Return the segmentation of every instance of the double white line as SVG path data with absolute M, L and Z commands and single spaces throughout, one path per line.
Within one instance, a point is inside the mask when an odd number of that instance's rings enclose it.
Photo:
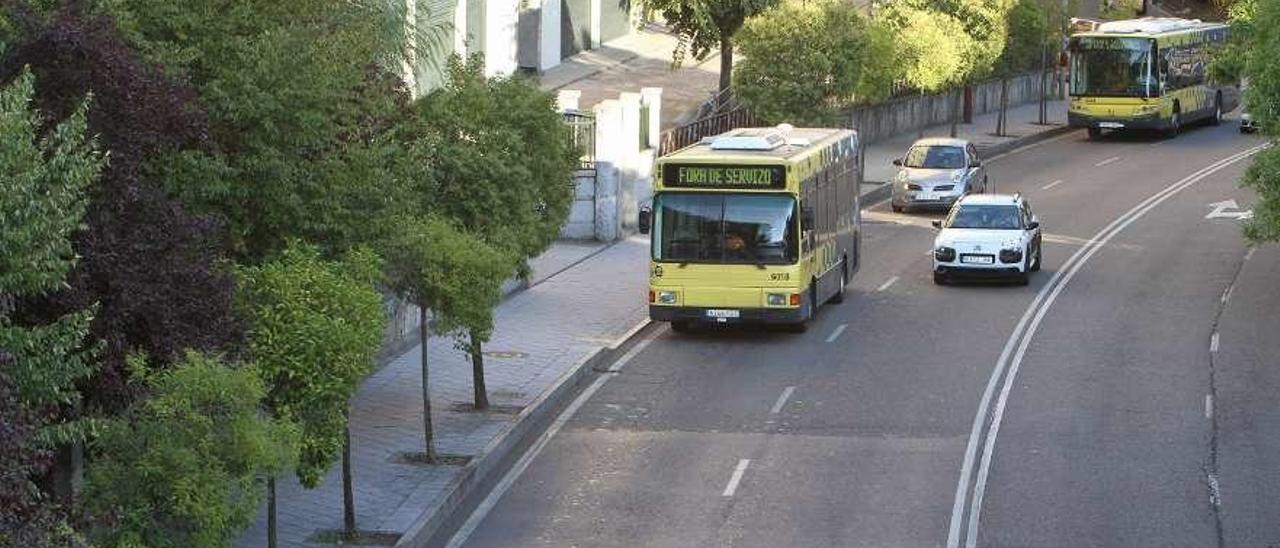
M 1218 171 L 1257 153 L 1269 145 L 1261 145 L 1220 160 L 1166 187 L 1117 218 L 1101 230 L 1069 258 L 1038 293 L 1019 321 L 1004 347 L 982 396 L 968 442 L 955 495 L 947 543 L 947 548 L 959 548 L 963 533 L 965 547 L 976 547 L 983 500 L 995 445 L 1010 391 L 1028 347 L 1041 321 L 1067 284 L 1094 254 L 1125 228 L 1167 199 Z M 1004 379 L 998 398 L 991 404 L 1000 378 Z M 974 468 L 980 443 L 983 448 L 978 467 Z

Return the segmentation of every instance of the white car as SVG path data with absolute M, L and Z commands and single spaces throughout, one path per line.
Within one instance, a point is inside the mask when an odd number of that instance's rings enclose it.
M 943 221 L 933 221 L 933 225 L 940 230 L 934 242 L 932 258 L 932 269 L 935 283 L 942 285 L 953 279 L 965 277 L 976 278 L 1011 278 L 1021 285 L 1025 285 L 1029 280 L 1030 273 L 1039 270 L 1042 264 L 1042 238 L 1039 220 L 1032 212 L 1029 203 L 1020 194 L 1008 195 L 997 194 L 979 195 L 970 194 L 959 199 Z

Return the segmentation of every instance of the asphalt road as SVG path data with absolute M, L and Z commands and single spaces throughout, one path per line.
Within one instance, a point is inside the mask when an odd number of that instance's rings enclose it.
M 1030 199 L 1045 228 L 1045 267 L 1026 288 L 1010 285 L 934 286 L 929 274 L 932 214 L 893 215 L 882 207 L 865 214 L 864 265 L 845 304 L 825 307 L 804 335 L 751 328 L 713 329 L 684 336 L 664 329 L 582 404 L 466 536 L 464 546 L 964 546 L 970 539 L 980 546 L 1280 546 L 1280 344 L 1279 249 L 1264 247 L 1251 254 L 1233 218 L 1205 219 L 1212 203 L 1234 198 L 1246 210 L 1254 196 L 1236 185 L 1248 158 L 1204 174 L 1201 169 L 1261 143 L 1227 125 L 1194 129 L 1173 140 L 1144 137 L 1087 141 L 1080 132 L 1002 157 L 989 165 L 998 192 L 1020 191 Z

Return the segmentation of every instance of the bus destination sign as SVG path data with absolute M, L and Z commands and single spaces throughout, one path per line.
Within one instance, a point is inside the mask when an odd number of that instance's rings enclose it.
M 665 164 L 663 172 L 663 182 L 665 186 L 675 188 L 740 189 L 785 189 L 785 170 L 784 166 L 766 165 L 724 165 L 702 164 Z

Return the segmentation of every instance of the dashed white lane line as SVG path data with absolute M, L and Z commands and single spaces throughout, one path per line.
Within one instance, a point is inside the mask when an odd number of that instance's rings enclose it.
M 1213 396 L 1210 394 L 1206 394 L 1204 404 L 1204 414 L 1206 419 L 1211 419 L 1213 415 Z
M 1095 164 L 1095 167 L 1102 167 L 1120 160 L 1120 157 L 1116 156 L 1117 157 L 1112 157 L 1101 161 Z
M 1225 304 L 1229 301 L 1231 296 L 1234 289 L 1234 285 L 1230 285 L 1224 290 L 1223 294 L 1220 299 L 1221 303 Z
M 1250 248 L 1244 257 L 1244 261 L 1246 261 L 1250 260 L 1256 251 L 1257 247 L 1250 247 Z
M 841 324 L 827 337 L 826 342 L 831 343 L 835 341 L 845 330 L 847 328 L 847 324 Z
M 1211 337 L 1210 342 L 1210 347 L 1209 349 L 1211 353 L 1217 353 L 1219 349 L 1219 341 L 1220 337 L 1218 332 L 1214 332 Z
M 724 497 L 733 497 L 750 462 L 750 459 L 741 459 L 738 463 L 733 472 L 728 484 L 721 495 Z
M 1063 183 L 1064 181 L 1059 179 L 1052 182 L 1042 187 L 1042 190 L 1048 190 L 1054 187 Z
M 899 280 L 899 276 L 893 276 L 886 281 L 875 290 L 880 292 L 886 290 Z M 932 253 L 932 251 L 929 252 Z
M 787 402 L 794 392 L 796 387 L 794 386 L 787 386 L 780 395 L 771 409 L 769 414 L 779 414 Z

